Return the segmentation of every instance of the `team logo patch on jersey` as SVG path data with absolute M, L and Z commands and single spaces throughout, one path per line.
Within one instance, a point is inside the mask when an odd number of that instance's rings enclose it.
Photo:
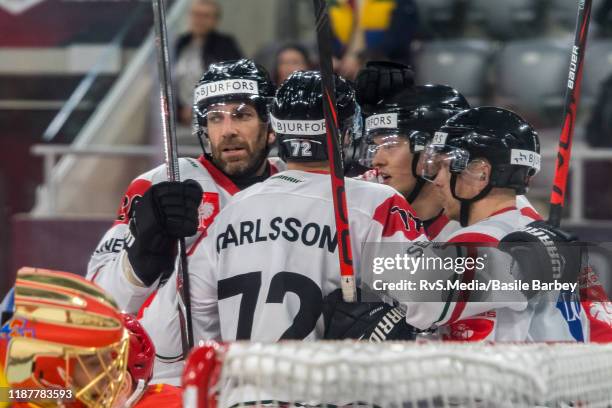
M 137 179 L 132 182 L 128 188 L 123 198 L 117 213 L 117 217 L 114 225 L 119 224 L 129 224 L 129 219 L 130 213 L 132 206 L 136 199 L 142 197 L 152 184 L 149 180 L 141 179 Z
M 608 326 L 612 329 L 612 302 L 592 302 L 589 306 L 589 313 L 593 319 L 599 321 Z
M 446 340 L 469 341 L 480 341 L 485 339 L 490 335 L 494 328 L 494 320 L 485 317 L 479 318 L 465 319 L 450 325 L 450 336 Z
M 199 220 L 198 231 L 201 232 L 205 231 L 210 225 L 213 221 L 216 216 L 219 212 L 219 197 L 218 193 L 204 192 L 202 197 L 202 201 L 198 209 L 198 216 Z
M 395 195 L 385 200 L 375 211 L 373 219 L 378 222 L 383 226 L 382 237 L 390 237 L 397 233 L 401 233 L 407 238 L 411 240 L 415 239 L 422 234 L 421 223 L 414 215 L 407 202 L 401 196 Z

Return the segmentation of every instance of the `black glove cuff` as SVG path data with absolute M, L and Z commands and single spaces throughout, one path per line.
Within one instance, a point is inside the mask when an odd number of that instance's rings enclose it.
M 148 287 L 157 281 L 161 277 L 166 277 L 170 275 L 174 269 L 175 257 L 172 244 L 169 246 L 170 250 L 166 252 L 152 252 L 144 248 L 139 240 L 134 240 L 132 245 L 126 247 L 128 259 L 136 276 Z

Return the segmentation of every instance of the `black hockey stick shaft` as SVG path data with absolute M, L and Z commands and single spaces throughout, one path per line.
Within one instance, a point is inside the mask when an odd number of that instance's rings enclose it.
M 564 104 L 564 119 L 560 137 L 556 161 L 554 179 L 550 201 L 551 205 L 549 219 L 549 223 L 557 227 L 560 226 L 565 198 L 575 123 L 580 94 L 583 70 L 583 65 L 586 49 L 588 31 L 592 4 L 592 0 L 580 0 L 578 10 L 575 34 L 571 55 L 567 85 Z
M 335 86 L 332 59 L 332 38 L 329 17 L 325 0 L 313 0 L 315 16 L 317 37 L 323 92 L 323 104 L 326 127 L 326 137 L 333 197 L 333 202 L 337 236 L 342 291 L 344 302 L 357 302 L 355 277 L 352 260 L 352 255 L 345 187 L 342 148 L 340 143 L 335 94 Z
M 162 129 L 164 144 L 165 161 L 168 181 L 180 181 L 174 105 L 167 33 L 164 0 L 152 0 L 153 9 L 158 68 L 160 87 L 160 94 Z M 177 270 L 177 288 L 179 321 L 181 329 L 181 338 L 183 357 L 184 359 L 194 344 L 191 314 L 191 302 L 189 286 L 189 279 L 185 246 L 185 240 L 181 238 L 178 243 L 179 260 Z

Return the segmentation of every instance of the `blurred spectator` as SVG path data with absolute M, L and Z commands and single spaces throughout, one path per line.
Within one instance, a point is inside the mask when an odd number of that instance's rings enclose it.
M 599 28 L 600 34 L 604 36 L 612 36 L 612 0 L 603 0 L 599 6 L 595 11 L 594 20 L 598 24 Z
M 293 43 L 282 46 L 276 53 L 275 63 L 273 71 L 273 79 L 278 87 L 290 76 L 289 75 L 295 71 L 312 69 L 312 62 L 306 48 L 302 45 Z
M 587 133 L 586 138 L 590 146 L 595 147 L 612 147 L 612 74 L 602 84 L 591 117 L 587 125 Z
M 585 168 L 585 177 L 587 189 L 586 197 L 597 197 L 596 199 L 588 200 L 584 200 L 586 205 L 585 214 L 588 218 L 599 219 L 612 219 L 612 190 L 607 175 L 612 174 L 612 162 L 608 161 L 591 161 L 586 163 Z M 612 74 L 603 82 L 591 117 L 587 125 L 586 134 L 587 141 L 591 147 L 600 148 L 608 148 L 612 147 Z
M 330 8 L 330 15 L 332 22 L 332 30 L 335 36 L 334 45 L 336 56 L 339 60 L 337 66 L 338 72 L 348 78 L 353 79 L 365 61 L 372 59 L 388 60 L 410 64 L 410 45 L 418 24 L 417 8 L 414 0 L 337 0 Z
M 176 58 L 176 81 L 178 89 L 177 96 L 179 120 L 183 125 L 191 125 L 191 108 L 193 96 L 193 90 L 195 85 L 209 65 L 217 61 L 238 59 L 242 57 L 241 50 L 232 36 L 220 33 L 216 31 L 221 15 L 221 8 L 216 0 L 193 0 L 190 12 L 189 31 L 183 34 L 177 39 L 175 52 Z

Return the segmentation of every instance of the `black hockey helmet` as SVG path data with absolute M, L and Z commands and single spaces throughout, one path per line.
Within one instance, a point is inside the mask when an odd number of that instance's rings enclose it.
M 299 71 L 293 73 L 279 88 L 271 108 L 271 119 L 272 127 L 276 135 L 281 159 L 293 161 L 328 161 L 321 75 L 318 71 Z M 351 84 L 340 76 L 335 75 L 336 104 L 340 138 L 338 146 L 346 146 L 348 136 L 352 138 L 355 125 L 355 118 L 359 116 L 354 90 Z
M 381 101 L 375 108 L 373 114 L 365 118 L 365 136 L 362 142 L 360 157 L 360 164 L 367 167 L 371 167 L 373 158 L 379 148 L 385 148 L 404 141 L 409 143 L 411 152 L 415 155 L 412 162 L 412 172 L 417 180 L 415 187 L 407 198 L 410 203 L 416 198 L 424 183 L 417 171 L 417 165 L 420 153 L 432 139 L 434 134 L 449 118 L 462 111 L 470 108 L 469 104 L 463 95 L 450 86 L 434 84 L 429 84 L 411 88 Z
M 461 225 L 467 224 L 469 204 L 483 198 L 494 188 L 511 188 L 518 194 L 523 194 L 527 191 L 530 179 L 540 170 L 540 145 L 538 134 L 529 123 L 513 112 L 497 107 L 480 107 L 464 111 L 451 118 L 442 126 L 424 152 L 420 165 L 422 174 L 427 179 L 434 179 L 442 162 L 440 158 L 443 154 L 443 160 L 448 160 L 451 173 L 451 191 L 454 197 L 461 202 Z M 457 176 L 466 169 L 471 160 L 486 159 L 492 166 L 488 184 L 479 194 L 471 198 L 458 197 L 455 190 Z
M 239 60 L 218 62 L 211 65 L 197 84 L 194 91 L 194 104 L 195 130 L 198 136 L 206 132 L 206 117 L 210 106 L 226 102 L 252 102 L 262 122 L 268 122 L 269 116 L 269 104 L 274 96 L 275 88 L 267 71 L 261 66 L 249 59 L 241 59 Z

